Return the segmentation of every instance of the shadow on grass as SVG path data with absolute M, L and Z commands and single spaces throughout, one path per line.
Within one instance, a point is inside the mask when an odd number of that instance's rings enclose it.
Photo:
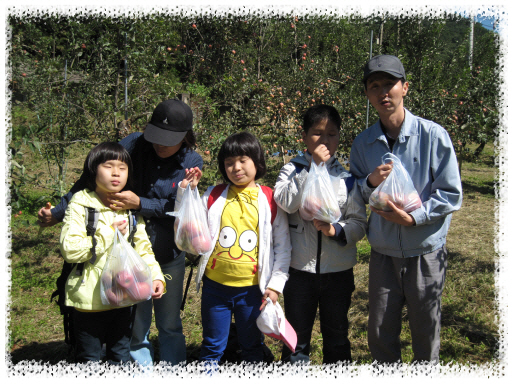
M 495 181 L 487 181 L 477 184 L 466 180 L 467 181 L 462 181 L 462 188 L 465 194 L 478 193 L 483 195 L 487 195 L 489 197 L 495 197 Z
M 14 346 L 10 354 L 12 363 L 17 364 L 23 361 L 34 361 L 43 363 L 56 364 L 62 361 L 68 362 L 72 362 L 68 345 L 63 341 L 53 341 L 55 342 L 41 343 L 33 342 L 27 345 L 18 348 Z
M 449 249 L 447 258 L 448 262 L 448 270 L 452 264 L 463 264 L 465 269 L 469 267 L 467 266 L 472 266 L 473 272 L 478 273 L 494 273 L 496 265 L 494 261 L 490 260 L 490 261 L 475 260 L 472 258 L 462 254 L 458 252 L 451 252 Z
M 12 364 L 17 364 L 24 361 L 34 361 L 40 363 L 46 363 L 51 365 L 55 365 L 61 362 L 73 363 L 72 351 L 68 345 L 63 341 L 57 341 L 45 343 L 39 343 L 35 342 L 19 347 L 14 346 L 10 354 Z M 201 344 L 187 344 L 186 350 L 187 358 L 187 363 L 197 362 L 199 359 Z M 155 352 L 155 358 L 156 362 L 159 362 L 159 351 L 157 342 L 152 340 Z

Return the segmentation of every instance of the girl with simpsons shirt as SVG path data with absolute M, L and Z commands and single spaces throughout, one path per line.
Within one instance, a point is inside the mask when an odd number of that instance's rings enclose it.
M 200 360 L 216 366 L 220 360 L 226 347 L 233 312 L 243 361 L 250 363 L 262 362 L 264 358 L 263 337 L 255 322 L 269 297 L 275 304 L 287 280 L 291 254 L 290 238 L 286 214 L 274 203 L 272 190 L 268 187 L 258 185 L 255 181 L 265 175 L 266 167 L 263 150 L 256 137 L 246 131 L 230 135 L 223 144 L 218 155 L 219 170 L 227 184 L 209 187 L 202 197 L 202 201 L 214 245 L 200 260 L 196 280 L 198 292 L 202 281 L 201 313 L 203 328 L 203 341 L 200 356 Z M 181 200 L 186 187 L 196 188 L 203 173 L 197 168 L 186 170 L 186 176 L 180 184 L 176 200 L 176 210 L 181 206 Z
M 67 208 L 60 238 L 60 250 L 66 262 L 83 264 L 83 270 L 77 274 L 77 264 L 71 272 L 65 284 L 65 304 L 74 308 L 73 317 L 76 342 L 75 353 L 75 362 L 101 361 L 102 343 L 106 342 L 106 358 L 110 363 L 130 362 L 130 343 L 135 311 L 134 306 L 114 307 L 102 303 L 100 292 L 100 279 L 107 257 L 113 246 L 116 227 L 126 239 L 128 235 L 128 226 L 129 210 L 114 211 L 110 208 L 109 195 L 124 190 L 125 186 L 130 187 L 132 165 L 129 153 L 118 143 L 109 142 L 99 144 L 90 151 L 85 161 L 83 174 L 86 178 L 87 188 L 74 194 Z M 145 229 L 144 221 L 140 215 L 137 219 L 137 228 L 133 240 L 135 250 L 149 266 L 153 283 L 152 290 L 152 299 L 159 299 L 164 293 L 165 288 L 164 277 L 156 260 Z M 94 235 L 95 245 L 92 236 L 87 235 L 85 215 L 85 207 L 95 208 L 98 213 L 98 224 Z

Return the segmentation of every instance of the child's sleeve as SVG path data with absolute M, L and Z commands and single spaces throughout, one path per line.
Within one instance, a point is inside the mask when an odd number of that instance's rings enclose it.
M 308 172 L 304 167 L 298 174 L 294 164 L 291 162 L 281 168 L 277 180 L 274 190 L 274 198 L 279 207 L 285 212 L 290 214 L 295 212 L 299 209 L 302 195 L 303 185 L 308 176 Z
M 70 263 L 81 263 L 89 260 L 92 256 L 91 248 L 93 247 L 92 236 L 87 236 L 85 220 L 85 210 L 83 206 L 72 201 L 68 205 L 64 219 L 64 224 L 61 231 L 60 240 L 60 249 L 64 259 Z M 102 255 L 113 243 L 115 232 L 110 226 L 104 225 L 100 222 L 94 235 L 97 243 L 95 249 L 97 255 Z
M 165 279 L 162 272 L 159 264 L 156 260 L 153 250 L 145 229 L 145 223 L 143 218 L 141 215 L 137 215 L 137 230 L 134 236 L 134 249 L 141 257 L 146 263 L 149 267 L 151 271 L 152 281 L 157 280 L 161 280 L 164 285 L 164 293 L 166 284 Z
M 365 203 L 360 189 L 355 183 L 348 195 L 346 203 L 342 207 L 342 218 L 338 223 L 342 228 L 343 239 L 338 238 L 344 246 L 347 245 L 354 245 L 365 236 L 368 227 Z
M 67 207 L 63 225 L 60 236 L 60 250 L 63 257 L 68 263 L 81 263 L 88 260 L 93 256 L 90 250 L 92 247 L 92 237 L 87 235 L 85 221 L 85 212 L 84 207 L 71 201 Z
M 278 207 L 276 216 L 272 225 L 272 236 L 273 242 L 274 260 L 271 278 L 266 288 L 270 288 L 280 293 L 283 293 L 284 286 L 290 274 L 288 273 L 291 260 L 291 245 L 288 221 L 287 214 L 282 209 Z

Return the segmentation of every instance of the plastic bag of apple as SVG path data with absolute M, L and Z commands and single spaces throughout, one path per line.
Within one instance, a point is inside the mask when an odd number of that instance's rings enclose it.
M 316 219 L 330 223 L 334 223 L 340 220 L 342 214 L 341 213 L 331 180 L 331 176 L 329 174 L 326 166 L 323 162 L 318 166 L 313 160 L 306 180 L 304 183 L 299 213 L 303 220 L 310 221 Z
M 193 189 L 188 185 L 184 192 L 180 209 L 176 212 L 169 212 L 168 214 L 175 217 L 174 229 L 175 237 L 175 243 L 179 249 L 193 255 L 201 255 L 207 253 L 213 245 L 211 238 L 209 227 L 208 227 L 206 214 L 202 208 L 203 204 L 199 195 L 197 188 Z
M 382 158 L 382 165 L 392 161 L 394 166 L 388 177 L 371 193 L 369 200 L 369 204 L 378 210 L 389 211 L 393 210 L 388 205 L 389 200 L 398 207 L 406 212 L 411 212 L 421 207 L 422 203 L 418 193 L 414 186 L 411 178 L 407 171 L 403 166 L 398 157 L 390 153 L 386 153 Z
M 110 305 L 114 307 L 122 307 L 132 305 L 150 299 L 152 294 L 152 278 L 150 269 L 141 257 L 116 228 L 114 243 L 111 252 L 108 257 L 101 276 L 100 287 L 101 300 L 104 305 Z

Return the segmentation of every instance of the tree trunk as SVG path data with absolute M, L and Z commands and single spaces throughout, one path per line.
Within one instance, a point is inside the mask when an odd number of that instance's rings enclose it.
M 483 142 L 475 149 L 474 154 L 474 156 L 478 159 L 483 151 L 484 148 L 486 143 L 484 142 Z

